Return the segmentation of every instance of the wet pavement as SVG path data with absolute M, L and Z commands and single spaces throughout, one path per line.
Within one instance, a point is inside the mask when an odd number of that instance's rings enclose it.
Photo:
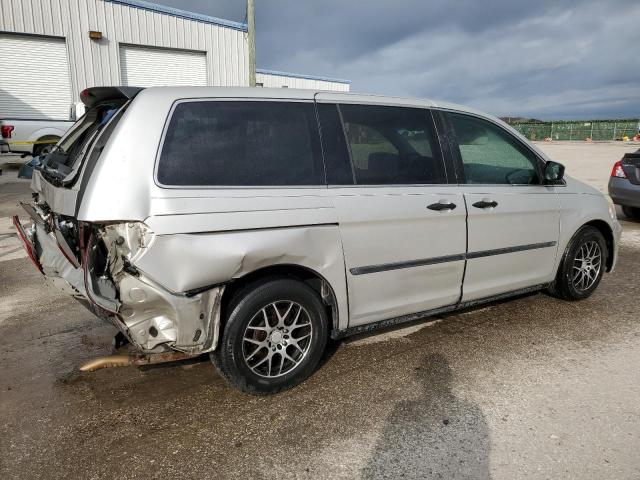
M 640 282 L 640 223 L 623 220 L 624 233 L 617 272 L 606 276 L 596 293 L 585 301 L 570 304 L 539 293 L 376 335 L 333 344 L 320 370 L 301 386 L 273 397 L 248 397 L 227 387 L 206 358 L 156 367 L 103 370 L 88 374 L 77 372 L 81 362 L 110 352 L 113 331 L 73 301 L 46 285 L 26 258 L 3 257 L 2 240 L 10 238 L 0 222 L 0 478 L 324 478 L 593 478 L 638 479 L 640 474 L 640 307 L 636 290 Z M 0 184 L 0 217 L 7 216 L 17 200 L 29 197 L 26 183 Z

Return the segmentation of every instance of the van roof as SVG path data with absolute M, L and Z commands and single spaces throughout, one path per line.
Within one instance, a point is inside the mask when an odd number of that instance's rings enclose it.
M 451 103 L 424 99 L 356 93 L 321 91 L 306 89 L 251 87 L 206 87 L 185 86 L 181 87 L 150 87 L 143 90 L 140 95 L 149 98 L 158 97 L 166 100 L 168 97 L 175 100 L 193 98 L 219 98 L 252 99 L 313 100 L 320 102 L 354 103 L 363 104 L 391 105 L 413 107 L 432 107 L 471 113 L 487 117 L 492 117 L 483 112 Z

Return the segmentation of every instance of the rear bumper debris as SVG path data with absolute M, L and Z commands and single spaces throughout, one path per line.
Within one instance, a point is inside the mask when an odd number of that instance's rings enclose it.
M 34 223 L 26 229 L 15 216 L 14 224 L 30 258 L 38 270 L 45 275 L 47 281 L 76 298 L 101 318 L 107 320 L 122 332 L 133 345 L 145 354 L 174 353 L 189 356 L 197 355 L 214 350 L 218 342 L 222 293 L 225 286 L 213 286 L 198 292 L 171 292 L 136 268 L 133 264 L 134 259 L 144 255 L 151 234 L 143 224 L 126 223 L 101 226 L 84 224 L 84 230 L 90 230 L 87 241 L 79 241 L 81 251 L 78 256 L 55 227 L 59 219 L 54 219 L 36 206 L 23 204 Z M 121 358 L 110 363 L 122 363 Z
M 181 352 L 167 352 L 163 353 L 128 355 L 117 355 L 100 357 L 85 363 L 79 369 L 84 372 L 90 372 L 106 368 L 113 368 L 129 366 L 140 366 L 163 363 L 177 361 L 192 358 L 198 355 L 194 355 Z

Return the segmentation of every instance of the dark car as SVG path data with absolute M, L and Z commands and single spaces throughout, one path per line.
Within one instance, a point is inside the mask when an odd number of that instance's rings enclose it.
M 620 205 L 626 217 L 640 219 L 640 148 L 635 152 L 625 154 L 622 159 L 614 164 L 608 186 L 608 191 L 615 204 Z

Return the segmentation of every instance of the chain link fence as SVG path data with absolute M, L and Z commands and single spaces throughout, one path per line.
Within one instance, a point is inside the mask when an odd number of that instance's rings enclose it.
M 517 130 L 530 140 L 543 140 L 547 138 L 554 140 L 578 140 L 583 141 L 589 139 L 596 141 L 602 141 L 621 140 L 625 137 L 632 138 L 640 132 L 640 120 L 609 121 L 603 120 L 604 121 L 564 122 L 514 122 L 510 125 Z

